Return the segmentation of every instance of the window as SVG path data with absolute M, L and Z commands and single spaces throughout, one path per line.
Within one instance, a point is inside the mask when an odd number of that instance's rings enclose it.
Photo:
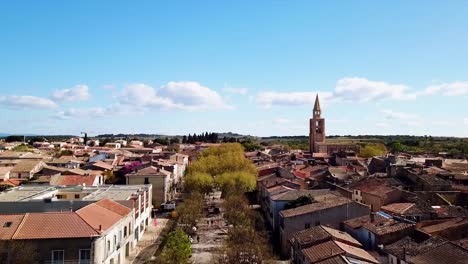
M 80 197 L 80 195 L 78 194 L 76 194 L 74 195 L 75 199 L 79 199 Z
M 124 237 L 127 237 L 127 226 L 125 226 L 124 229 Z
M 63 264 L 64 262 L 64 250 L 52 250 L 51 253 L 51 263 L 56 264 Z
M 5 222 L 3 225 L 4 228 L 8 228 L 11 227 L 12 223 L 13 222 L 7 221 L 9 222 Z
M 305 229 L 309 229 L 311 226 L 311 224 L 310 223 L 306 223 L 305 225 Z
M 82 264 L 90 264 L 91 262 L 91 250 L 89 249 L 80 249 L 79 252 L 79 263 Z
M 111 251 L 110 248 L 110 241 L 107 241 L 107 251 L 110 252 Z
M 146 177 L 144 179 L 144 184 L 149 184 L 149 179 L 150 178 Z

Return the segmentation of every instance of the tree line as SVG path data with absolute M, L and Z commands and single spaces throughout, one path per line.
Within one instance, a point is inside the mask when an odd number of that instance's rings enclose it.
M 188 136 L 184 135 L 182 138 L 182 143 L 187 144 L 192 144 L 197 142 L 216 143 L 218 142 L 218 134 L 213 132 L 211 133 L 206 132 L 198 135 L 196 133 L 192 134 L 194 135 L 188 134 Z

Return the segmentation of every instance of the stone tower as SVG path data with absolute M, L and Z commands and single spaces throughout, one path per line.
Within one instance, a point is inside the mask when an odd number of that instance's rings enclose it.
M 313 116 L 310 120 L 310 124 L 309 145 L 309 149 L 311 153 L 318 152 L 320 152 L 318 145 L 318 143 L 325 143 L 325 119 L 321 117 L 321 112 L 318 94 L 317 94 L 313 110 Z

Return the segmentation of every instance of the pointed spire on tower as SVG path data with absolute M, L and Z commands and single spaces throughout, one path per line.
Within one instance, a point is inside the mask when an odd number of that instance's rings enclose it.
M 315 101 L 314 108 L 313 110 L 316 111 L 321 111 L 320 106 L 318 94 L 317 93 Z
M 313 111 L 313 117 L 316 118 L 320 118 L 321 112 L 319 100 L 318 95 L 317 93 L 314 106 Z

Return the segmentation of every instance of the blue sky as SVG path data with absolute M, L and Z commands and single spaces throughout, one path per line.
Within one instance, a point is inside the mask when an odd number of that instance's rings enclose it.
M 212 1 L 72 1 L 10 1 L 0 4 L 0 132 L 15 133 L 76 134 L 83 130 L 95 133 L 149 133 L 182 134 L 207 131 L 232 132 L 262 136 L 275 135 L 306 135 L 315 94 L 319 93 L 327 126 L 327 134 L 406 134 L 468 137 L 468 1 L 394 1 L 390 2 L 372 1 Z

